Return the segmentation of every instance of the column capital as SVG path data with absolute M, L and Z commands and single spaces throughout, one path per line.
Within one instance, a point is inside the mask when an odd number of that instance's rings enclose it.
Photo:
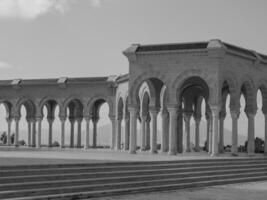
M 53 123 L 55 119 L 56 118 L 47 117 L 48 124 L 49 123 Z
M 87 115 L 85 116 L 84 117 L 85 121 L 89 121 L 93 118 L 92 117 L 91 115 Z
M 210 106 L 211 113 L 213 117 L 219 117 L 219 115 L 221 108 L 219 105 L 214 105 Z
M 168 106 L 167 109 L 170 115 L 177 115 L 178 109 L 178 107 L 176 106 Z
M 74 119 L 79 123 L 81 123 L 83 119 L 83 117 L 78 117 Z
M 6 117 L 6 121 L 9 123 L 12 122 L 12 118 L 10 117 Z
M 66 116 L 59 116 L 59 118 L 61 122 L 65 122 L 66 120 Z
M 235 119 L 238 119 L 240 114 L 240 111 L 238 110 L 231 110 L 230 113 L 231 113 L 231 117 Z
M 224 110 L 225 111 L 220 111 L 219 116 L 220 119 L 224 120 L 226 117 L 226 111 Z
M 20 121 L 21 116 L 12 116 L 12 117 L 16 122 Z
M 36 121 L 42 121 L 43 119 L 43 117 L 41 116 L 37 116 L 35 117 Z
M 128 107 L 128 108 L 130 115 L 135 116 L 137 116 L 138 113 L 138 109 L 135 107 Z
M 189 122 L 193 114 L 193 112 L 191 111 L 186 111 L 183 113 L 183 117 L 185 122 Z
M 195 118 L 194 116 L 194 119 L 196 123 L 200 123 L 201 119 L 202 118 Z

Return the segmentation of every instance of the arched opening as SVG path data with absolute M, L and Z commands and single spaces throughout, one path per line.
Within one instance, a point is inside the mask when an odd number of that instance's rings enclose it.
M 83 111 L 83 105 L 80 100 L 76 99 L 72 99 L 74 100 L 69 101 L 66 106 L 67 119 L 66 128 L 66 133 L 65 137 L 66 141 L 70 141 L 68 142 L 70 143 L 66 142 L 67 145 L 68 143 L 70 148 L 78 147 L 76 148 L 81 148 L 82 146 L 82 132 L 81 127 L 82 129 Z M 76 128 L 76 132 L 75 130 Z
M 42 106 L 41 104 L 41 111 L 43 116 L 42 131 L 42 146 L 51 147 L 59 147 L 60 145 L 61 134 L 60 133 L 60 121 L 58 117 L 59 115 L 59 107 L 56 101 L 51 99 L 44 102 Z
M 178 140 L 178 148 L 182 145 L 182 141 L 184 141 L 185 150 L 186 152 L 199 151 L 201 150 L 200 146 L 201 141 L 200 138 L 201 132 L 200 134 L 201 129 L 200 128 L 203 109 L 202 101 L 208 102 L 209 96 L 209 88 L 206 82 L 200 77 L 195 76 L 187 79 L 183 82 L 180 88 L 178 88 L 177 97 L 179 103 L 183 113 L 183 122 L 181 122 L 180 129 L 184 128 L 185 131 L 183 135 L 183 139 Z M 194 133 L 195 133 L 192 138 L 191 134 L 191 129 L 195 128 Z M 194 126 L 191 128 L 192 118 L 194 121 Z M 206 108 L 206 113 L 210 113 L 207 110 Z M 179 130 L 179 125 L 178 128 Z
M 90 139 L 92 148 L 110 148 L 112 143 L 112 127 L 110 122 L 109 113 L 109 106 L 105 99 L 98 99 L 93 102 L 90 109 L 90 113 L 92 117 L 91 123 L 92 125 L 92 133 Z
M 0 122 L 2 125 L 0 128 L 0 143 L 1 145 L 5 145 L 9 146 L 13 144 L 14 144 L 14 134 L 12 138 L 11 137 L 12 134 L 10 129 L 11 127 L 11 122 L 12 122 L 10 114 L 11 114 L 11 103 L 9 102 L 2 102 L 0 105 Z
M 31 146 L 35 146 L 35 142 L 34 144 L 33 141 L 36 137 L 36 135 L 32 136 L 30 129 L 32 120 L 35 118 L 36 109 L 34 103 L 30 100 L 23 100 L 18 106 L 18 110 L 20 118 L 19 124 L 18 122 L 17 124 L 18 134 L 16 137 L 16 131 L 14 131 L 15 133 L 15 145 L 20 146 L 27 146 L 25 145 Z
M 150 78 L 143 81 L 140 85 L 138 89 L 138 94 L 136 94 L 139 110 L 139 115 L 137 118 L 137 146 L 140 146 L 140 150 L 143 151 L 149 150 L 152 153 L 154 153 L 161 149 L 162 143 L 161 136 L 162 138 L 162 133 L 159 133 L 158 128 L 161 124 L 161 119 L 158 114 L 163 109 L 161 109 L 163 105 L 161 101 L 162 89 L 164 87 L 164 83 L 160 80 L 156 78 Z

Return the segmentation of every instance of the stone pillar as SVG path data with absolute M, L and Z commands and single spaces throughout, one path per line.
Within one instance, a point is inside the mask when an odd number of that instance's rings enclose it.
M 130 140 L 129 153 L 131 154 L 135 154 L 136 152 L 136 141 L 137 137 L 136 133 L 137 129 L 137 108 L 133 107 L 129 107 L 128 109 L 130 114 Z
M 8 118 L 10 117 L 6 118 L 7 123 L 8 127 L 7 134 L 7 145 L 10 146 L 11 144 L 11 128 L 12 118 Z
M 60 144 L 61 148 L 63 148 L 65 147 L 65 125 L 66 117 L 60 117 L 61 123 L 61 146 Z
M 231 110 L 230 113 L 231 111 L 232 125 L 232 146 L 231 151 L 232 155 L 238 155 L 238 120 L 240 112 L 235 110 Z
M 157 153 L 157 118 L 158 110 L 155 108 L 150 108 L 150 110 L 149 110 L 152 122 L 152 129 L 151 140 L 150 145 L 151 143 L 150 153 Z
M 248 136 L 247 151 L 248 155 L 254 155 L 255 151 L 255 126 L 254 128 L 255 124 L 254 125 L 255 117 L 255 113 L 253 112 L 246 112 L 248 119 Z
M 20 145 L 18 143 L 19 139 L 19 125 L 20 117 L 14 117 L 15 123 L 15 130 L 14 145 L 16 147 Z
M 265 123 L 265 136 L 264 149 L 264 154 L 267 155 L 267 113 L 264 113 Z
M 48 118 L 47 117 L 49 127 L 48 136 L 48 147 L 52 147 L 52 143 L 53 133 L 53 126 L 54 118 L 50 118 L 52 117 Z
M 192 112 L 185 112 L 184 115 L 185 126 L 186 138 L 186 152 L 190 152 L 191 151 L 190 144 L 190 121 L 192 116 Z
M 92 143 L 92 147 L 95 148 L 97 147 L 97 125 L 99 118 L 98 117 L 94 117 L 92 118 L 93 126 L 93 134 L 92 141 L 93 139 Z
M 150 122 L 151 120 L 150 115 L 148 115 L 146 121 L 145 129 L 146 141 L 146 150 L 149 150 L 150 148 Z
M 224 153 L 224 122 L 226 115 L 225 111 L 221 111 L 219 115 L 219 153 Z
M 142 116 L 141 119 L 141 149 L 139 150 L 144 151 L 146 150 L 146 136 L 147 138 L 146 133 L 146 124 L 147 116 Z
M 40 148 L 41 146 L 41 131 L 42 117 L 37 117 L 36 120 L 38 125 L 37 140 L 36 148 Z
M 177 149 L 178 153 L 183 153 L 183 113 L 182 108 L 180 108 L 178 109 L 177 118 Z
M 91 117 L 89 116 L 85 116 L 87 117 L 84 117 L 86 124 L 85 138 L 85 142 L 84 149 L 88 149 L 89 148 L 90 140 L 90 123 Z
M 73 148 L 74 146 L 74 125 L 75 121 L 73 117 L 69 117 L 70 125 L 70 148 Z
M 129 150 L 129 141 L 130 127 L 130 121 L 129 117 L 128 117 L 124 119 L 125 127 L 124 126 L 125 130 L 125 136 L 124 140 L 125 138 L 124 145 L 124 150 Z
M 31 138 L 32 134 L 31 127 L 31 119 L 27 118 L 26 121 L 27 119 L 28 131 L 28 143 L 27 143 L 29 148 L 30 147 L 33 145 L 31 145 L 32 139 Z
M 208 113 L 205 114 L 206 118 L 206 121 L 207 125 L 205 126 L 207 126 L 206 141 L 206 151 L 209 152 L 209 144 L 210 130 L 210 118 Z
M 34 119 L 31 120 L 32 126 L 32 135 L 31 139 L 32 137 L 32 143 L 31 141 L 32 147 L 36 147 L 36 120 Z
M 116 150 L 120 150 L 121 148 L 121 124 L 122 118 L 120 117 L 119 116 L 116 120 Z
M 169 113 L 169 150 L 168 154 L 171 155 L 176 155 L 177 153 L 177 108 L 175 107 L 168 107 L 167 109 Z
M 219 116 L 220 108 L 217 106 L 211 106 L 212 122 L 212 147 L 211 156 L 217 156 L 219 151 L 218 148 L 218 140 L 219 124 Z
M 168 152 L 169 146 L 168 148 L 169 144 L 169 118 L 167 110 L 163 109 L 161 112 L 162 122 L 162 131 L 161 148 L 161 152 Z
M 77 121 L 77 148 L 81 148 L 81 125 L 83 118 L 81 117 L 76 119 Z
M 201 118 L 197 117 L 194 118 L 195 122 L 195 148 L 196 152 L 199 152 L 200 150 L 199 142 L 199 138 L 200 136 L 199 137 L 200 132 L 199 134 L 200 124 Z
M 116 140 L 116 120 L 115 116 L 109 116 L 110 120 L 111 120 L 112 130 L 112 135 L 111 133 L 112 137 L 110 143 L 110 148 L 113 149 L 115 148 Z
M 209 131 L 209 149 L 208 153 L 211 154 L 212 154 L 212 147 L 213 133 L 213 126 L 212 122 L 213 120 L 211 112 L 210 115 L 210 119 L 209 126 L 210 124 Z

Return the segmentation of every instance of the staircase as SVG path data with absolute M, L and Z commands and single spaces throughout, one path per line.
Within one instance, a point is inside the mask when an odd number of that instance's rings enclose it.
M 267 158 L 261 158 L 210 159 L 194 160 L 164 161 L 138 162 L 128 162 L 84 164 L 67 164 L 28 166 L 0 166 L 0 199 L 79 199 L 136 193 L 169 190 L 186 188 L 199 187 L 236 183 L 267 180 Z

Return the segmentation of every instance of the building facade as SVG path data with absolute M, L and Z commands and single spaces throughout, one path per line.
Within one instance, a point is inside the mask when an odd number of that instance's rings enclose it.
M 199 151 L 199 126 L 201 118 L 206 118 L 207 126 L 206 138 L 207 144 L 207 149 L 211 156 L 215 156 L 224 151 L 224 121 L 226 113 L 226 98 L 230 96 L 230 112 L 232 120 L 232 154 L 238 154 L 238 121 L 240 110 L 240 98 L 242 94 L 245 99 L 245 110 L 248 120 L 248 135 L 247 154 L 254 154 L 255 145 L 254 141 L 255 135 L 255 115 L 257 111 L 257 91 L 262 91 L 262 111 L 265 117 L 265 127 L 267 126 L 267 56 L 262 54 L 226 43 L 219 40 L 211 40 L 207 42 L 184 43 L 178 44 L 144 45 L 134 44 L 123 52 L 129 62 L 129 75 L 88 78 L 70 78 L 27 80 L 12 80 L 0 81 L 0 100 L 5 106 L 7 114 L 6 118 L 8 125 L 8 145 L 11 145 L 10 136 L 11 121 L 15 123 L 15 146 L 18 146 L 20 114 L 21 106 L 25 106 L 27 114 L 28 132 L 28 146 L 41 147 L 43 108 L 47 108 L 47 119 L 49 123 L 49 133 L 48 146 L 52 146 L 53 122 L 55 117 L 59 117 L 61 122 L 61 147 L 65 147 L 65 121 L 69 119 L 71 126 L 70 147 L 74 147 L 74 137 L 77 136 L 77 147 L 91 148 L 96 146 L 97 124 L 99 117 L 99 108 L 105 101 L 109 105 L 109 116 L 112 126 L 110 148 L 118 150 L 122 148 L 130 153 L 136 153 L 137 147 L 137 123 L 140 122 L 141 136 L 140 150 L 155 153 L 159 151 L 174 155 L 178 153 L 191 151 L 190 144 L 190 138 L 192 134 L 190 128 L 190 121 L 195 120 L 195 151 Z M 159 128 L 157 123 L 158 115 L 162 118 L 162 134 L 159 141 L 157 132 Z M 81 123 L 84 119 L 85 123 L 85 141 L 81 141 Z M 267 152 L 267 127 L 265 129 L 265 152 Z M 205 112 L 201 113 L 201 102 L 205 102 Z M 59 106 L 59 116 L 55 116 L 55 106 Z M 74 123 L 77 123 L 77 134 L 74 130 Z M 124 130 L 124 141 L 122 141 L 122 126 Z M 90 122 L 91 120 L 93 125 L 91 134 Z M 92 133 L 92 141 L 88 141 Z M 157 147 L 160 140 L 160 149 Z M 182 145 L 185 139 L 186 144 Z

